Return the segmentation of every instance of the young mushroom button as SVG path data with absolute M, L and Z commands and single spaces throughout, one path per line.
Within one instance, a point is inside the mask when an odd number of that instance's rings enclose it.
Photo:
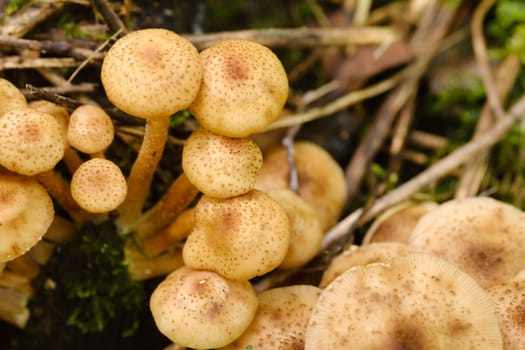
M 67 138 L 70 145 L 80 151 L 87 154 L 94 155 L 101 155 L 112 142 L 114 137 L 114 127 L 110 116 L 100 107 L 92 105 L 82 105 L 75 109 L 70 116 L 67 131 Z

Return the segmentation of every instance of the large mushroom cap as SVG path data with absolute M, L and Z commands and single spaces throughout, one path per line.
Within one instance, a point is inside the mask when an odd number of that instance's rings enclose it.
M 489 349 L 493 350 L 502 349 L 502 338 L 493 302 L 487 293 L 468 275 L 449 262 L 427 254 L 412 254 L 392 259 L 388 264 L 379 263 L 351 269 L 339 276 L 324 289 L 313 311 L 306 331 L 305 342 L 305 350 L 332 349 L 382 349 L 386 350 L 403 349 Z
M 195 225 L 186 242 L 183 249 L 183 256 L 185 264 L 192 268 L 213 270 L 229 278 L 237 280 L 247 280 L 264 274 L 276 268 L 282 261 L 287 253 L 290 241 L 290 230 L 288 218 L 283 208 L 263 192 L 254 190 L 243 195 L 226 199 L 217 199 L 206 196 L 202 196 L 195 208 Z
M 442 204 L 422 217 L 415 226 L 409 244 L 414 247 L 441 257 L 454 263 L 477 280 L 480 285 L 486 288 L 514 277 L 525 265 L 525 216 L 522 211 L 508 204 L 486 197 L 474 197 L 458 200 L 452 200 Z
M 183 346 L 200 349 L 207 349 L 225 346 L 240 336 L 248 327 L 255 315 L 257 308 L 257 296 L 249 282 L 231 281 L 214 272 L 201 270 L 194 270 L 187 267 L 183 267 L 176 270 L 166 277 L 156 288 L 151 296 L 150 307 L 156 324 L 160 331 L 175 343 Z
M 237 340 L 220 350 L 245 350 L 250 346 L 254 349 L 304 349 L 304 335 L 308 321 L 314 306 L 321 292 L 319 288 L 309 285 L 294 285 L 290 286 L 270 289 L 258 294 L 259 306 L 254 319 L 247 330 Z
M 57 163 L 61 160 L 64 154 L 66 144 L 62 127 L 56 119 L 52 116 L 26 107 L 27 108 L 15 109 L 11 110 L 0 117 L 0 165 L 14 172 L 25 175 L 32 175 L 53 169 Z
M 218 134 L 234 137 L 243 137 L 261 131 L 279 116 L 288 96 L 288 80 L 285 70 L 278 58 L 271 50 L 257 43 L 243 40 L 227 40 L 211 47 L 201 52 L 203 72 L 201 89 L 190 109 L 202 126 Z
M 54 212 L 53 203 L 46 190 L 34 180 L 22 180 L 0 175 L 0 262 L 11 260 L 21 255 L 36 244 L 46 232 L 53 220 Z
M 120 109 L 134 116 L 143 118 L 152 119 L 167 117 L 189 106 L 197 94 L 201 79 L 201 70 L 200 59 L 197 49 L 186 39 L 169 30 L 156 28 L 151 28 L 131 32 L 118 40 L 107 53 L 101 69 L 101 79 L 106 93 L 110 101 Z
M 192 133 L 185 143 L 182 156 L 182 166 L 188 178 L 200 191 L 209 196 L 217 198 L 228 198 L 246 193 L 254 188 L 255 180 L 263 163 L 262 154 L 257 144 L 247 137 L 239 138 L 234 138 L 215 134 L 203 128 L 199 128 Z

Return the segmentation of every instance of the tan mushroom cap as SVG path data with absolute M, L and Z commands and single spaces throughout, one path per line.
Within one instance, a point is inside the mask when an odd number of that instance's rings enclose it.
M 156 324 L 160 331 L 172 341 L 183 346 L 199 349 L 207 349 L 225 346 L 240 336 L 248 327 L 255 315 L 258 303 L 256 295 L 250 283 L 229 280 L 214 272 L 202 270 L 194 270 L 187 267 L 181 267 L 170 274 L 156 288 L 151 296 L 150 307 Z
M 134 116 L 149 119 L 165 118 L 183 109 L 187 108 L 194 99 L 199 89 L 202 74 L 199 54 L 196 48 L 186 39 L 169 30 L 157 28 L 150 28 L 131 32 L 121 38 L 110 48 L 103 62 L 101 70 L 101 79 L 107 96 L 112 103 L 120 109 Z
M 227 198 L 243 194 L 253 189 L 255 181 L 263 162 L 262 154 L 257 144 L 247 137 L 239 138 L 228 137 L 215 134 L 203 128 L 199 128 L 192 133 L 185 143 L 182 156 L 182 167 L 190 182 L 202 192 L 208 196 L 218 198 Z
M 495 303 L 498 316 L 503 337 L 504 350 L 520 350 L 525 349 L 525 279 L 518 281 L 508 281 L 493 286 L 488 291 Z
M 305 350 L 329 349 L 333 350 L 348 349 L 502 349 L 502 338 L 493 302 L 487 293 L 468 275 L 449 262 L 428 254 L 412 254 L 394 258 L 387 264 L 379 263 L 353 268 L 342 274 L 324 289 L 313 311 L 306 331 L 305 342 Z
M 261 131 L 279 116 L 287 99 L 289 90 L 287 75 L 280 61 L 274 53 L 266 47 L 257 43 L 243 40 L 226 40 L 200 52 L 203 70 L 201 90 L 189 108 L 202 126 L 218 134 L 234 137 L 243 137 Z
M 375 242 L 393 242 L 408 243 L 413 229 L 420 218 L 425 214 L 438 207 L 437 203 L 428 201 L 424 202 L 405 201 L 389 209 L 376 218 L 365 234 L 363 240 L 363 244 Z
M 259 307 L 254 319 L 242 336 L 221 350 L 246 350 L 250 344 L 253 349 L 304 349 L 304 335 L 308 321 L 314 306 L 322 290 L 312 285 L 292 285 L 290 286 L 270 289 L 263 292 L 258 295 Z
M 434 254 L 454 263 L 477 280 L 480 285 L 486 288 L 514 277 L 525 265 L 525 216 L 521 210 L 510 205 L 494 199 L 485 197 L 474 197 L 464 199 L 450 200 L 422 217 L 415 226 L 409 244 L 418 249 Z
M 417 252 L 417 249 L 406 244 L 395 242 L 378 242 L 360 246 L 353 245 L 348 249 L 344 251 L 333 259 L 328 267 L 324 270 L 320 284 L 320 287 L 324 288 L 337 277 L 341 274 L 353 267 L 366 265 L 379 262 L 388 263 L 392 258 Z
M 299 187 L 298 192 L 301 197 L 314 208 L 320 218 L 324 232 L 336 223 L 344 208 L 346 201 L 346 183 L 343 171 L 339 165 L 328 152 L 316 144 L 308 141 L 303 141 L 294 143 L 295 159 L 295 165 L 298 175 Z M 274 189 L 289 188 L 289 169 L 287 151 L 284 147 L 278 147 L 268 152 L 265 157 L 260 173 L 256 180 L 255 188 L 267 192 Z
M 114 138 L 114 128 L 113 123 L 109 115 L 100 107 L 93 105 L 83 105 L 78 107 L 71 113 L 67 130 L 67 139 L 70 145 L 80 151 L 89 154 L 98 154 L 104 152 L 111 144 Z
M 119 167 L 111 161 L 103 158 L 94 158 L 81 164 L 79 168 L 74 172 L 71 182 L 71 195 L 81 208 L 89 212 L 96 213 L 104 213 L 116 209 L 125 199 L 127 192 L 127 182 Z
M 11 110 L 16 109 L 27 107 L 27 102 L 24 96 L 16 86 L 9 81 L 3 78 L 0 78 L 0 117 L 4 114 Z
M 61 130 L 63 134 L 63 138 L 67 148 L 69 145 L 67 142 L 67 128 L 69 120 L 69 113 L 65 108 L 46 100 L 37 100 L 29 103 L 29 107 L 34 110 L 51 115 L 61 126 Z
M 183 249 L 183 258 L 186 265 L 198 269 L 208 269 L 221 274 L 228 278 L 238 280 L 247 280 L 264 274 L 276 268 L 283 260 L 287 253 L 290 242 L 290 228 L 287 216 L 283 208 L 263 192 L 254 190 L 243 195 L 227 199 L 217 199 L 206 196 L 202 196 L 195 208 L 195 226 L 187 239 Z
M 280 189 L 267 192 L 268 195 L 283 207 L 288 217 L 290 224 L 290 245 L 287 253 L 284 259 L 279 266 L 280 268 L 289 269 L 301 267 L 313 258 L 320 250 L 323 237 L 323 232 L 319 218 L 314 209 L 299 196 L 289 189 Z
M 51 115 L 33 110 L 29 108 L 13 109 L 0 117 L 0 164 L 9 170 L 25 175 L 32 175 L 53 169 L 58 162 L 62 159 L 65 149 L 65 141 L 61 126 Z
M 34 180 L 22 180 L 4 176 L 0 176 L 0 214 L 1 218 L 0 231 L 0 263 L 10 260 L 22 255 L 37 243 L 46 232 L 53 220 L 54 212 L 53 203 L 46 190 Z

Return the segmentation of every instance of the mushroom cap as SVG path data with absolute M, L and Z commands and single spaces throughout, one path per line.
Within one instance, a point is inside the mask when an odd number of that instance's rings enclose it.
M 89 154 L 95 154 L 103 152 L 110 146 L 114 138 L 114 128 L 113 123 L 109 115 L 100 107 L 93 105 L 83 105 L 76 108 L 70 115 L 67 131 L 67 139 L 70 145 L 80 151 Z
M 291 286 L 275 288 L 264 291 L 258 295 L 259 306 L 254 319 L 246 331 L 237 339 L 232 343 L 219 350 L 246 350 L 250 344 L 255 349 L 304 349 L 304 333 L 313 308 L 322 290 L 312 285 L 291 285 Z
M 199 349 L 206 349 L 219 347 L 227 345 L 237 338 L 246 330 L 253 319 L 257 310 L 257 297 L 250 283 L 245 281 L 232 281 L 214 272 L 202 270 L 196 270 L 186 267 L 181 267 L 170 274 L 157 286 L 150 298 L 150 308 L 159 331 L 179 345 Z
M 29 103 L 29 107 L 34 110 L 51 115 L 60 124 L 62 133 L 66 148 L 69 147 L 69 143 L 67 143 L 67 130 L 69 119 L 69 114 L 67 109 L 49 101 L 45 100 L 37 100 Z
M 387 210 L 375 219 L 363 238 L 363 244 L 378 242 L 393 241 L 403 243 L 408 243 L 413 229 L 420 218 L 425 214 L 438 207 L 437 203 L 428 201 L 424 202 L 405 201 Z
M 417 249 L 434 254 L 454 263 L 477 280 L 480 285 L 486 288 L 514 277 L 525 265 L 525 216 L 521 210 L 503 202 L 487 197 L 474 197 L 470 198 L 451 200 L 442 204 L 422 217 L 413 229 L 409 244 Z
M 185 243 L 183 250 L 183 259 L 187 266 L 198 269 L 208 269 L 219 273 L 228 278 L 238 280 L 248 280 L 254 277 L 262 275 L 276 268 L 283 260 L 287 253 L 290 242 L 290 225 L 284 209 L 276 202 L 263 192 L 253 190 L 243 195 L 227 199 L 217 199 L 203 195 L 195 207 L 195 224 Z
M 284 208 L 290 223 L 290 243 L 287 254 L 279 266 L 281 268 L 289 269 L 301 267 L 313 258 L 319 251 L 321 247 L 323 237 L 323 233 L 318 215 L 312 207 L 298 195 L 288 189 L 280 189 L 267 192 L 268 195 Z
M 226 40 L 202 51 L 200 55 L 202 62 L 202 84 L 197 96 L 191 105 L 190 110 L 202 126 L 218 134 L 234 137 L 243 137 L 261 131 L 279 116 L 287 99 L 289 90 L 287 76 L 285 70 L 277 56 L 268 48 L 258 43 L 242 40 Z
M 346 203 L 346 183 L 343 171 L 339 165 L 328 152 L 316 144 L 308 141 L 303 141 L 294 143 L 295 165 L 297 171 L 299 184 L 298 192 L 301 197 L 315 209 L 319 216 L 324 232 L 336 223 L 343 210 Z M 262 168 L 256 180 L 255 188 L 267 192 L 274 189 L 289 188 L 289 173 L 288 154 L 285 147 L 277 147 L 270 151 L 265 156 Z
M 11 110 L 16 109 L 27 107 L 27 102 L 24 96 L 16 86 L 9 81 L 3 78 L 0 78 L 0 117 L 4 114 Z
M 208 196 L 218 198 L 227 198 L 243 194 L 253 189 L 255 181 L 263 162 L 262 154 L 257 144 L 247 137 L 239 138 L 234 138 L 215 134 L 203 128 L 197 128 L 185 142 L 182 157 L 182 167 L 190 182 L 202 192 Z
M 0 176 L 0 214 L 1 218 L 0 231 L 0 263 L 13 259 L 23 254 L 36 244 L 46 232 L 53 220 L 54 212 L 53 203 L 46 190 L 34 180 L 25 180 L 4 176 Z
M 111 161 L 103 158 L 93 158 L 81 164 L 74 173 L 71 180 L 71 195 L 81 208 L 92 213 L 104 213 L 116 209 L 124 200 L 127 194 L 127 182 L 119 167 Z
M 35 174 L 53 169 L 57 163 L 61 160 L 64 154 L 66 142 L 64 136 L 61 126 L 53 116 L 25 107 L 27 108 L 14 109 L 6 113 L 0 117 L 0 164 L 9 170 L 21 174 L 30 176 Z
M 504 349 L 509 350 L 516 350 L 525 349 L 525 279 L 518 281 L 508 281 L 495 285 L 487 290 L 495 303 L 498 316 L 503 337 Z
M 115 106 L 129 114 L 140 118 L 153 119 L 165 118 L 188 107 L 195 97 L 199 89 L 201 80 L 201 69 L 199 53 L 191 42 L 169 30 L 157 28 L 150 28 L 131 32 L 116 41 L 107 53 L 104 59 L 101 70 L 101 80 L 108 98 Z
M 325 287 L 338 276 L 351 268 L 357 266 L 362 266 L 374 263 L 388 263 L 392 258 L 417 252 L 417 249 L 406 244 L 395 242 L 379 242 L 361 246 L 353 245 L 351 246 L 333 259 L 328 267 L 324 270 L 320 284 L 321 289 Z
M 388 264 L 379 263 L 352 268 L 339 276 L 323 290 L 313 310 L 305 335 L 305 350 L 316 349 L 454 349 L 502 349 L 502 338 L 493 303 L 488 294 L 468 275 L 452 264 L 440 258 L 427 254 L 411 254 L 392 259 Z

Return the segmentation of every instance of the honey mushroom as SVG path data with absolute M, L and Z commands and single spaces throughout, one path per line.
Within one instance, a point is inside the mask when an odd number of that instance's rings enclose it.
M 196 270 L 186 267 L 181 267 L 170 274 L 157 286 L 150 299 L 150 308 L 156 324 L 160 331 L 172 341 L 180 345 L 197 349 L 206 349 L 222 347 L 230 343 L 237 338 L 247 329 L 254 317 L 258 306 L 257 297 L 250 283 L 246 281 L 232 281 L 214 272 L 203 270 Z
M 1 116 L 9 111 L 14 109 L 18 109 L 27 107 L 27 102 L 24 96 L 14 84 L 4 78 L 0 78 L 0 116 Z
M 493 302 L 487 292 L 471 277 L 453 264 L 429 254 L 410 254 L 391 259 L 388 263 L 377 263 L 353 268 L 340 275 L 323 290 L 314 308 L 306 330 L 305 341 L 305 350 L 329 349 L 338 350 L 353 348 L 362 349 L 503 349 L 502 338 Z

